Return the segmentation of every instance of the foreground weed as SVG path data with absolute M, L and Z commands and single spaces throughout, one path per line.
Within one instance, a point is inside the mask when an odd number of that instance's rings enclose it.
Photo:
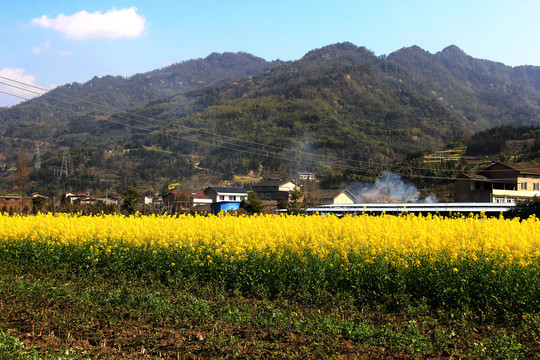
M 35 346 L 28 346 L 22 341 L 9 333 L 0 332 L 0 360 L 11 360 L 15 359 L 26 360 L 39 360 L 43 359 L 60 360 L 73 360 L 80 359 L 91 360 L 92 358 L 86 355 L 85 352 L 79 349 L 65 349 L 60 351 L 59 354 L 53 355 L 48 355 L 41 353 Z
M 25 343 L 17 338 L 13 336 L 8 333 L 0 332 L 0 359 L 4 360 L 19 359 L 38 359 L 38 351 L 34 348 L 25 349 L 26 347 Z
M 480 357 L 486 357 L 496 359 L 528 359 L 532 355 L 529 349 L 528 349 L 519 342 L 513 334 L 508 335 L 504 333 L 502 334 L 497 334 L 490 336 L 483 341 L 475 343 L 474 354 Z

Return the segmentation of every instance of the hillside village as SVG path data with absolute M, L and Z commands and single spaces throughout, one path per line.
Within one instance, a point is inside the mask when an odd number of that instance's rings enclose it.
M 210 186 L 192 193 L 172 190 L 162 194 L 141 196 L 133 187 L 122 196 L 116 195 L 108 195 L 97 197 L 90 194 L 67 192 L 57 197 L 52 197 L 36 192 L 26 197 L 14 195 L 0 195 L 0 211 L 7 213 L 26 213 L 66 211 L 95 214 L 104 212 L 149 213 L 211 213 L 216 214 L 223 211 L 230 212 L 269 212 L 290 210 L 291 201 L 301 203 L 301 209 L 328 205 L 375 204 L 407 203 L 420 201 L 418 193 L 414 191 L 405 197 L 392 197 L 392 190 L 369 188 L 362 188 L 363 192 L 354 191 L 345 187 L 335 188 L 322 188 L 314 173 L 308 172 L 297 172 L 291 180 L 275 179 L 263 179 L 246 186 Z M 512 163 L 496 162 L 477 172 L 460 172 L 453 181 L 453 201 L 457 203 L 486 203 L 515 204 L 520 201 L 540 196 L 540 166 L 530 163 Z M 435 156 L 427 156 L 425 161 L 431 161 Z M 256 201 L 257 208 L 248 207 Z M 426 201 L 437 201 L 435 198 Z

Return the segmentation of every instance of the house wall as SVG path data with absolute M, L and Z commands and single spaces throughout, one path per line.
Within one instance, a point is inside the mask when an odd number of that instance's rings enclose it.
M 229 202 L 227 201 L 239 202 L 239 203 L 244 200 L 247 200 L 247 192 L 245 193 L 218 193 L 212 189 L 208 189 L 204 192 L 204 196 L 205 195 L 212 200 L 212 203 L 221 202 Z
M 312 173 L 304 172 L 306 173 L 296 173 L 294 174 L 294 178 L 300 180 L 305 180 L 312 181 L 315 179 L 315 175 Z
M 272 201 L 270 200 L 288 199 L 290 191 L 295 189 L 298 186 L 291 181 L 289 181 L 281 185 L 272 185 L 274 186 L 269 185 L 265 186 L 255 185 L 252 186 L 252 190 L 257 193 L 258 199 L 265 200 Z
M 291 182 L 288 182 L 280 186 L 279 187 L 279 191 L 284 191 L 288 192 L 295 189 L 297 187 L 296 184 L 295 184 Z
M 237 193 L 235 194 L 217 194 L 216 199 L 212 201 L 215 202 L 230 202 L 228 201 L 236 202 L 240 202 L 244 200 L 247 200 L 247 195 Z
M 524 191 L 537 191 L 540 190 L 540 176 L 536 175 L 521 175 L 518 179 L 518 190 Z M 526 189 L 523 189 L 522 184 L 526 184 Z M 533 184 L 537 184 L 536 186 L 537 186 L 536 190 L 535 190 L 535 185 Z
M 536 196 L 540 196 L 540 191 L 521 191 L 503 190 L 499 190 L 493 189 L 493 197 L 492 202 L 509 203 L 515 203 L 517 200 L 529 198 Z
M 333 203 L 336 204 L 354 204 L 354 200 L 349 197 L 346 193 L 341 193 L 335 198 Z
M 212 189 L 208 189 L 204 192 L 204 196 L 205 195 L 211 199 L 213 203 L 215 203 L 217 199 L 217 193 Z
M 221 211 L 235 211 L 239 209 L 240 207 L 240 202 L 217 202 L 219 203 L 215 203 L 211 204 L 211 208 L 213 213 L 216 214 L 220 212 Z
M 11 208 L 11 210 L 17 212 L 21 212 L 25 207 L 30 210 L 32 210 L 32 198 L 24 197 L 22 199 L 22 207 L 21 204 L 21 198 L 17 197 L 0 197 L 0 212 L 4 210 L 9 212 Z
M 287 191 L 277 191 L 273 190 L 271 191 L 267 191 L 257 192 L 258 198 L 262 200 L 273 201 L 271 200 L 288 199 L 289 197 L 289 192 Z
M 454 202 L 491 202 L 491 189 L 475 189 L 474 180 L 463 180 L 457 179 L 454 184 Z
M 206 205 L 208 205 L 212 203 L 212 200 L 210 199 L 201 199 L 195 198 L 192 200 L 193 206 Z

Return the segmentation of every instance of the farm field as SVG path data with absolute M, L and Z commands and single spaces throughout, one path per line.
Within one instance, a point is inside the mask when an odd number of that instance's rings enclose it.
M 442 218 L 435 216 L 293 216 L 271 215 L 239 216 L 147 216 L 42 214 L 27 216 L 0 215 L 0 358 L 80 358 L 103 359 L 128 358 L 429 358 L 536 358 L 540 347 L 540 221 L 534 217 L 524 221 L 481 217 Z

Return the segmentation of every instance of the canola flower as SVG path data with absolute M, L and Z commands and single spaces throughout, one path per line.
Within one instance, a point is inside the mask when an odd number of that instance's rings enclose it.
M 272 291 L 287 288 L 352 292 L 357 299 L 393 302 L 396 297 L 421 299 L 428 298 L 436 305 L 484 307 L 493 302 L 513 311 L 529 310 L 540 311 L 540 223 L 535 216 L 523 221 L 481 216 L 452 218 L 407 215 L 399 216 L 299 216 L 277 215 L 234 216 L 222 214 L 216 216 L 168 215 L 134 216 L 112 215 L 82 216 L 75 214 L 39 214 L 35 216 L 10 216 L 0 213 L 0 261 L 19 261 L 40 263 L 49 266 L 63 265 L 81 269 L 109 269 L 115 272 L 146 272 L 171 276 L 181 275 L 202 280 L 220 279 L 231 285 L 253 290 L 261 284 Z

